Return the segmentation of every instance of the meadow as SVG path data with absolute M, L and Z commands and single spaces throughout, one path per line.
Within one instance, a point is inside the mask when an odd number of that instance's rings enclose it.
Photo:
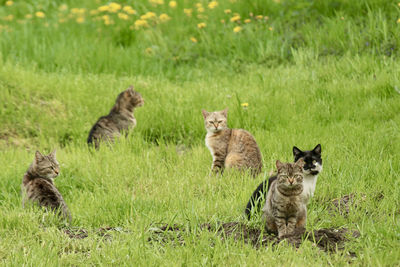
M 308 1 L 277 0 L 171 1 L 155 0 L 107 2 L 103 1 L 0 1 L 0 263 L 7 266 L 98 265 L 180 266 L 185 265 L 306 266 L 313 265 L 398 266 L 400 262 L 400 61 L 400 2 L 384 0 L 362 0 L 355 3 L 344 0 Z M 323 170 L 319 177 L 315 194 L 308 207 L 307 230 L 344 227 L 360 231 L 360 238 L 350 238 L 341 251 L 326 253 L 307 240 L 297 250 L 285 243 L 256 249 L 252 245 L 229 238 L 224 241 L 215 233 L 200 228 L 201 223 L 240 222 L 250 226 L 263 227 L 260 217 L 247 222 L 244 216 L 244 208 L 252 192 L 274 167 L 275 160 L 292 161 L 292 146 L 310 150 L 319 143 L 322 147 Z M 228 110 L 229 127 L 246 129 L 254 135 L 263 154 L 264 173 L 255 179 L 233 171 L 221 177 L 208 176 L 212 158 L 204 143 L 205 132 L 201 110 Z M 72 229 L 86 229 L 88 238 L 69 238 L 56 218 L 37 209 L 22 209 L 20 187 L 23 175 L 32 161 L 36 150 L 48 153 L 55 148 L 62 172 L 54 181 L 72 212 Z M 137 127 L 125 138 L 119 139 L 111 148 L 104 146 L 98 151 L 87 149 L 86 138 L 91 127 L 100 116 L 108 113 L 118 94 L 131 84 L 144 96 L 145 105 L 136 110 Z M 149 242 L 153 228 L 165 223 L 179 225 L 188 230 L 181 234 L 185 244 L 175 241 Z M 347 215 L 332 211 L 332 200 L 352 193 L 356 195 Z M 115 227 L 106 236 L 98 234 L 98 228 Z

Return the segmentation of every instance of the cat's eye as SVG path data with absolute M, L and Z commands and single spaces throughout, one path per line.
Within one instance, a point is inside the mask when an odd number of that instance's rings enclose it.
M 222 121 L 218 121 L 218 123 L 222 123 Z
M 209 121 L 210 125 L 211 124 L 215 121 Z

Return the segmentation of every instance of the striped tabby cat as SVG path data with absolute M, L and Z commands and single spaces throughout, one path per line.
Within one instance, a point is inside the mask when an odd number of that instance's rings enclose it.
M 296 228 L 304 228 L 306 224 L 307 211 L 306 206 L 301 197 L 303 190 L 303 171 L 304 161 L 301 159 L 295 163 L 282 163 L 278 160 L 276 164 L 278 170 L 277 179 L 273 181 L 267 195 L 266 203 L 263 209 L 267 230 L 278 234 L 278 237 L 281 238 L 286 235 L 292 234 Z
M 23 177 L 22 185 L 23 201 L 23 207 L 29 201 L 47 209 L 49 209 L 61 214 L 67 220 L 71 221 L 71 216 L 67 206 L 62 196 L 53 183 L 53 179 L 58 176 L 60 170 L 58 161 L 56 159 L 56 155 L 54 151 L 48 155 L 43 155 L 38 151 L 36 151 L 34 160 Z

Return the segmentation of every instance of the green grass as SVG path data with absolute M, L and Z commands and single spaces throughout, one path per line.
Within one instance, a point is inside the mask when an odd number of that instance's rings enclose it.
M 31 24 L 18 24 L 15 19 L 38 10 L 44 10 L 49 23 L 56 21 L 59 4 L 48 1 L 15 2 L 13 6 L 0 8 L 3 17 L 13 8 L 14 21 L 1 23 L 9 25 L 11 31 L 3 30 L 0 35 L 0 262 L 4 265 L 217 265 L 262 265 L 295 266 L 316 265 L 396 266 L 400 261 L 400 109 L 398 45 L 399 32 L 397 3 L 388 1 L 359 1 L 354 5 L 344 1 L 283 1 L 279 4 L 272 1 L 253 1 L 221 2 L 210 18 L 204 32 L 196 28 L 197 21 L 183 18 L 182 7 L 193 4 L 178 0 L 178 8 L 173 10 L 166 5 L 154 7 L 142 0 L 130 3 L 141 14 L 148 11 L 166 12 L 172 17 L 171 21 L 143 31 L 121 34 L 130 43 L 119 44 L 117 24 L 108 29 L 94 22 L 81 25 L 73 22 L 46 28 L 41 20 Z M 230 127 L 248 129 L 255 137 L 263 154 L 264 175 L 274 168 L 274 160 L 292 161 L 292 145 L 308 150 L 321 142 L 324 169 L 319 178 L 315 195 L 308 207 L 307 230 L 325 227 L 358 229 L 362 237 L 349 241 L 341 253 L 324 253 L 307 241 L 297 251 L 286 244 L 257 250 L 246 244 L 232 240 L 223 241 L 215 234 L 198 228 L 204 222 L 235 221 L 246 223 L 243 213 L 248 197 L 264 177 L 255 179 L 232 172 L 218 178 L 208 176 L 212 158 L 204 143 L 205 132 L 200 109 L 219 110 L 229 107 L 228 118 Z M 35 209 L 22 209 L 19 184 L 37 149 L 46 153 L 55 148 L 62 168 L 56 184 L 71 210 L 74 226 L 87 229 L 90 237 L 83 239 L 69 239 L 59 228 L 59 222 Z M 99 116 L 108 113 L 118 93 L 126 88 L 132 83 L 145 99 L 145 105 L 135 111 L 138 124 L 134 131 L 110 148 L 102 147 L 99 152 L 90 151 L 85 144 L 89 129 Z M 185 245 L 148 243 L 150 225 L 161 222 L 180 224 L 194 230 L 184 234 Z M 266 24 L 251 23 L 238 34 L 232 33 L 233 24 L 223 25 L 218 20 L 229 17 L 222 11 L 229 8 L 245 17 L 251 12 L 270 16 Z M 329 212 L 330 199 L 356 192 L 358 207 L 352 206 L 348 217 Z M 95 230 L 105 226 L 121 227 L 130 231 L 126 233 L 112 233 L 112 239 L 102 238 Z M 115 34 L 99 38 L 93 30 L 98 27 Z M 89 10 L 100 5 L 87 1 Z M 68 7 L 79 7 L 78 2 L 70 1 Z M 150 46 L 154 53 L 149 55 L 143 51 Z M 346 252 L 356 252 L 356 258 L 351 259 Z M 196 44 L 189 41 L 192 35 L 200 41 Z M 248 224 L 262 225 L 258 219 Z M 241 103 L 249 103 L 246 109 Z

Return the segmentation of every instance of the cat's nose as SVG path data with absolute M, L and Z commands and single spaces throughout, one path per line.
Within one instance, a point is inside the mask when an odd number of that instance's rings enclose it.
M 293 184 L 294 183 L 294 179 L 290 179 L 288 180 L 290 184 Z

